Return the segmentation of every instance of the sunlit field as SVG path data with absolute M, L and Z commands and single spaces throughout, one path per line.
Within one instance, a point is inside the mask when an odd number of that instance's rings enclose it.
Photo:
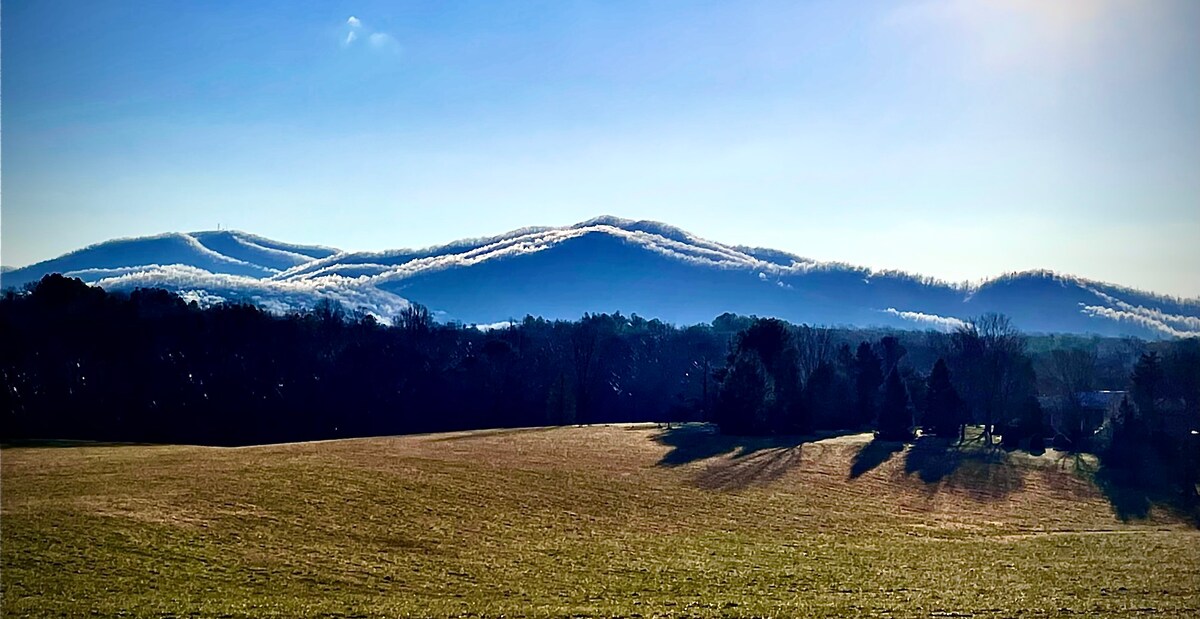
M 890 613 L 894 616 L 1197 616 L 1200 612 L 1200 534 L 1191 521 L 1150 503 L 1133 510 L 1090 480 L 1096 462 L 1051 451 L 1040 457 L 925 442 L 905 448 L 854 434 L 811 441 L 724 438 L 703 427 L 613 426 L 460 433 L 236 448 L 65 445 L 7 447 L 2 452 L 1 580 L 5 616 L 387 617 L 404 616 L 568 617 L 835 616 Z

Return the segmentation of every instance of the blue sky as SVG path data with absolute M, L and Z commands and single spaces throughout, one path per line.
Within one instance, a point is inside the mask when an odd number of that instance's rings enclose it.
M 603 214 L 665 221 L 716 241 L 780 248 L 813 258 L 913 271 L 959 282 L 1017 270 L 1047 268 L 1170 294 L 1200 297 L 1200 2 L 938 0 L 905 3 L 785 2 L 76 2 L 6 0 L 2 7 L 2 262 L 17 267 L 113 237 L 231 227 L 282 240 L 365 250 L 428 245 L 530 225 L 563 225 Z

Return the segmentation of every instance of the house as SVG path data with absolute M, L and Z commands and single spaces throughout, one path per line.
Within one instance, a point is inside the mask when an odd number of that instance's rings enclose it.
M 1072 443 L 1079 440 L 1085 440 L 1110 427 L 1113 419 L 1117 416 L 1120 404 L 1127 392 L 1123 391 L 1101 390 L 1075 393 L 1074 397 L 1062 396 L 1051 396 L 1039 397 L 1039 402 L 1047 415 L 1050 427 L 1056 438 L 1060 437 Z

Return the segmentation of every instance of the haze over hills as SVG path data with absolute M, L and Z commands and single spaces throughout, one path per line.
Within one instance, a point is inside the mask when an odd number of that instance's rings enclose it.
M 324 298 L 389 319 L 413 301 L 428 306 L 440 319 L 479 324 L 497 323 L 526 315 L 574 319 L 586 312 L 623 312 L 680 324 L 704 323 L 725 312 L 771 316 L 813 324 L 952 329 L 967 318 L 988 312 L 1005 312 L 1022 329 L 1033 332 L 1088 333 L 1155 338 L 1200 335 L 1200 299 L 1177 299 L 1046 271 L 1010 274 L 975 285 L 952 284 L 921 276 L 808 259 L 782 251 L 726 245 L 700 238 L 663 223 L 600 217 L 570 226 L 525 228 L 489 238 L 463 240 L 437 247 L 370 252 L 345 252 L 327 247 L 294 245 L 236 231 L 177 233 L 105 242 L 27 267 L 4 270 L 0 287 L 20 287 L 56 271 L 115 291 L 160 286 L 204 304 L 228 300 L 248 301 L 281 312 L 302 309 Z

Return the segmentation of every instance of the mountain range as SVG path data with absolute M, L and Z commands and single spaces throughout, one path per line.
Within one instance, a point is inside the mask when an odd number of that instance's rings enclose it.
M 685 325 L 706 322 L 723 313 L 780 317 L 797 323 L 951 330 L 970 317 L 989 312 L 1005 313 L 1024 331 L 1160 338 L 1200 335 L 1200 299 L 1180 299 L 1046 271 L 1017 272 L 976 284 L 955 284 L 897 271 L 884 271 L 805 258 L 782 251 L 720 244 L 662 223 L 601 217 L 570 226 L 523 228 L 494 237 L 463 240 L 436 247 L 353 253 L 328 247 L 289 244 L 238 231 L 176 233 L 108 241 L 25 267 L 0 272 L 0 288 L 20 287 L 56 271 L 114 291 L 160 286 L 204 305 L 224 301 L 246 301 L 276 312 L 298 311 L 325 298 L 388 320 L 414 301 L 428 307 L 441 319 L 484 325 L 532 316 L 575 319 L 586 312 L 623 312 Z

